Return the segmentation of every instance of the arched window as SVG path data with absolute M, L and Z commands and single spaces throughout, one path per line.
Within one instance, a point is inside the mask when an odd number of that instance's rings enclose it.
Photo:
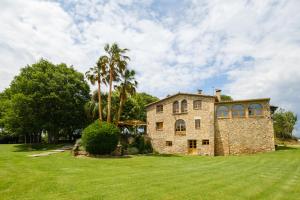
M 185 121 L 181 119 L 177 119 L 179 120 L 176 120 L 175 125 L 175 132 L 185 132 L 186 130 L 186 128 Z
M 183 113 L 187 112 L 187 100 L 182 100 L 181 103 L 181 112 Z
M 177 101 L 176 100 L 173 104 L 173 113 L 179 113 L 179 102 Z
M 228 107 L 226 106 L 219 106 L 217 109 L 217 117 L 228 117 L 229 111 Z
M 245 109 L 243 105 L 233 105 L 232 108 L 232 117 L 244 117 L 245 115 Z
M 258 116 L 263 114 L 263 108 L 261 104 L 255 103 L 257 104 L 250 104 L 248 109 L 249 113 L 249 116 Z

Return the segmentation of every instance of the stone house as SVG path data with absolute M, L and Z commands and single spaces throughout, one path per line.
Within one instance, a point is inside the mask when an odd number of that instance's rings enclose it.
M 219 155 L 233 155 L 272 151 L 275 151 L 273 123 L 271 117 L 270 103 L 270 98 L 240 100 L 228 101 L 221 101 L 221 90 L 216 90 L 215 96 L 207 95 L 200 93 L 196 94 L 180 93 L 172 95 L 153 103 L 147 105 L 147 133 L 151 140 L 154 150 L 160 153 L 175 154 L 210 155 L 210 156 Z

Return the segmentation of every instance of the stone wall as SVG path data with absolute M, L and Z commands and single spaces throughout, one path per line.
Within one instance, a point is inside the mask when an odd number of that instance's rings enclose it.
M 234 104 L 241 104 L 245 106 L 246 117 L 232 118 L 231 112 L 231 108 L 234 103 L 233 102 L 223 103 L 217 103 L 216 106 L 225 105 L 230 108 L 229 117 L 227 118 L 216 118 L 215 129 L 215 155 L 232 155 L 254 153 L 259 152 L 274 151 L 274 137 L 273 122 L 270 116 L 270 106 L 268 100 L 262 100 L 264 101 L 246 102 L 237 102 Z M 248 107 L 250 103 L 260 103 L 263 107 L 263 115 L 254 117 L 248 115 Z
M 154 150 L 160 153 L 188 154 L 188 140 L 197 140 L 197 150 L 196 154 L 201 155 L 214 155 L 214 110 L 214 106 L 215 98 L 203 95 L 189 95 L 179 94 L 166 99 L 157 104 L 152 105 L 147 108 L 147 134 L 151 137 Z M 180 104 L 183 99 L 186 99 L 188 104 L 188 113 L 183 113 L 173 114 L 173 102 L 177 100 Z M 183 119 L 186 124 L 186 135 L 175 135 L 175 123 L 177 119 Z M 202 108 L 198 110 L 193 109 L 193 100 L 202 100 Z M 195 119 L 201 119 L 201 129 L 195 129 Z M 163 105 L 163 113 L 156 113 L 156 105 L 161 104 Z M 156 122 L 163 122 L 163 130 L 156 130 Z M 209 139 L 209 145 L 202 145 L 202 139 Z M 166 146 L 166 141 L 172 141 L 172 146 Z

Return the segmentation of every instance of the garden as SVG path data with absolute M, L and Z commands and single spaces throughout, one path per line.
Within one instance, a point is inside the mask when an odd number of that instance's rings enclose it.
M 73 157 L 69 151 L 42 157 L 30 157 L 28 156 L 60 147 L 63 145 L 45 145 L 39 146 L 19 144 L 1 144 L 0 149 L 0 188 L 1 200 L 45 200 L 49 199 L 64 200 L 70 199 L 74 200 L 81 199 L 97 200 L 102 199 L 149 199 L 162 200 L 199 199 L 259 199 L 282 200 L 299 199 L 300 193 L 300 148 L 292 147 L 281 147 L 275 152 L 241 156 L 217 157 L 184 156 L 174 155 L 132 155 L 128 157 L 111 157 L 105 158 L 83 157 Z

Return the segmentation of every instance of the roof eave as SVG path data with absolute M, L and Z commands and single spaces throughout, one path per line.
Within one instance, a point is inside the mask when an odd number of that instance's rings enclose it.
M 215 102 L 215 104 L 221 104 L 232 103 L 247 102 L 263 101 L 270 101 L 270 98 L 260 98 L 256 99 L 249 99 L 239 100 L 225 101 Z

